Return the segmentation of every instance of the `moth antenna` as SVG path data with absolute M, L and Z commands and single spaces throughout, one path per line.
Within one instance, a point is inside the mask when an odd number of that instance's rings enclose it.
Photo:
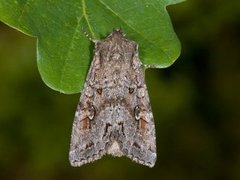
M 90 33 L 89 33 L 85 30 L 83 29 L 85 28 L 82 28 L 82 32 L 88 40 L 93 42 L 94 43 L 95 43 L 99 40 L 94 39 Z

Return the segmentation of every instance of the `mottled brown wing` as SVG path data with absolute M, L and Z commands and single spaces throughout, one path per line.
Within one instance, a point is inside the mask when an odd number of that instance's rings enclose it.
M 70 152 L 70 161 L 72 166 L 78 166 L 99 159 L 105 154 L 110 154 L 116 156 L 120 156 L 125 155 L 134 161 L 151 167 L 155 165 L 156 156 L 155 128 L 151 109 L 143 72 L 141 68 L 141 64 L 138 58 L 137 45 L 136 43 L 125 38 L 122 32 L 118 30 L 114 30 L 106 39 L 96 42 L 95 47 L 95 53 L 80 100 L 75 116 L 73 125 Z

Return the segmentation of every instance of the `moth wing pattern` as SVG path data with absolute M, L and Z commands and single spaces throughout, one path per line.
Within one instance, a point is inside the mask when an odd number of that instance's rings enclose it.
M 72 131 L 69 159 L 72 166 L 79 166 L 99 159 L 105 154 L 110 154 L 114 156 L 126 156 L 138 163 L 152 167 L 154 166 L 156 159 L 156 148 L 155 129 L 151 107 L 142 69 L 141 68 L 141 63 L 138 57 L 137 44 L 133 41 L 127 40 L 121 30 L 115 30 L 106 38 L 95 43 L 95 52 L 93 60 L 91 64 L 75 115 Z
M 70 162 L 72 166 L 80 166 L 87 163 L 94 161 L 101 158 L 106 152 L 105 147 L 106 142 L 99 137 L 104 133 L 104 124 L 105 126 L 104 120 L 96 121 L 96 113 L 97 109 L 95 109 L 94 105 L 94 84 L 91 85 L 91 81 L 86 81 L 80 99 L 75 115 L 72 129 L 71 142 L 69 156 Z M 93 68 L 97 58 L 94 58 L 90 67 L 89 72 L 87 78 L 92 80 L 94 76 L 95 68 Z

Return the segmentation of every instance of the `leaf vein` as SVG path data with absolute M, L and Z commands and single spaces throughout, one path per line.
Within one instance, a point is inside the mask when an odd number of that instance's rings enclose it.
M 81 13 L 83 13 L 83 17 L 84 17 L 86 21 L 90 32 L 92 37 L 95 37 L 95 35 L 91 26 L 90 21 L 89 23 L 89 18 L 87 13 L 85 0 L 82 0 L 82 8 L 83 12 Z
M 27 7 L 29 4 L 30 0 L 26 0 L 26 1 L 23 6 L 19 17 L 18 20 L 19 24 L 20 23 L 24 13 L 25 12 Z
M 80 26 L 80 21 L 82 20 L 83 16 L 83 15 L 79 18 L 78 18 L 76 27 L 71 39 L 69 48 L 68 48 L 66 56 L 63 60 L 64 61 L 63 63 L 63 67 L 61 73 L 60 82 L 59 84 L 61 89 L 62 87 L 63 81 L 65 70 L 66 72 L 66 67 L 67 61 L 69 61 L 70 54 L 72 50 L 73 48 L 74 50 L 74 43 L 73 43 L 78 32 L 79 32 Z

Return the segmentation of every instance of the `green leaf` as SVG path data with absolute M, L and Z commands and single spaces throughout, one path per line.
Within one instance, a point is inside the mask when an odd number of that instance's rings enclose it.
M 101 39 L 110 34 L 113 28 L 122 28 L 128 38 L 137 42 L 139 46 L 140 59 L 146 66 L 161 68 L 170 66 L 176 60 L 180 53 L 180 44 L 174 32 L 170 19 L 166 10 L 166 5 L 175 4 L 183 0 L 91 0 L 0 0 L 0 20 L 18 30 L 31 36 L 37 37 L 37 61 L 39 70 L 43 80 L 51 88 L 64 93 L 75 93 L 80 92 L 83 86 L 90 62 L 93 57 L 93 43 L 90 42 L 84 33 L 85 31 L 94 39 Z

